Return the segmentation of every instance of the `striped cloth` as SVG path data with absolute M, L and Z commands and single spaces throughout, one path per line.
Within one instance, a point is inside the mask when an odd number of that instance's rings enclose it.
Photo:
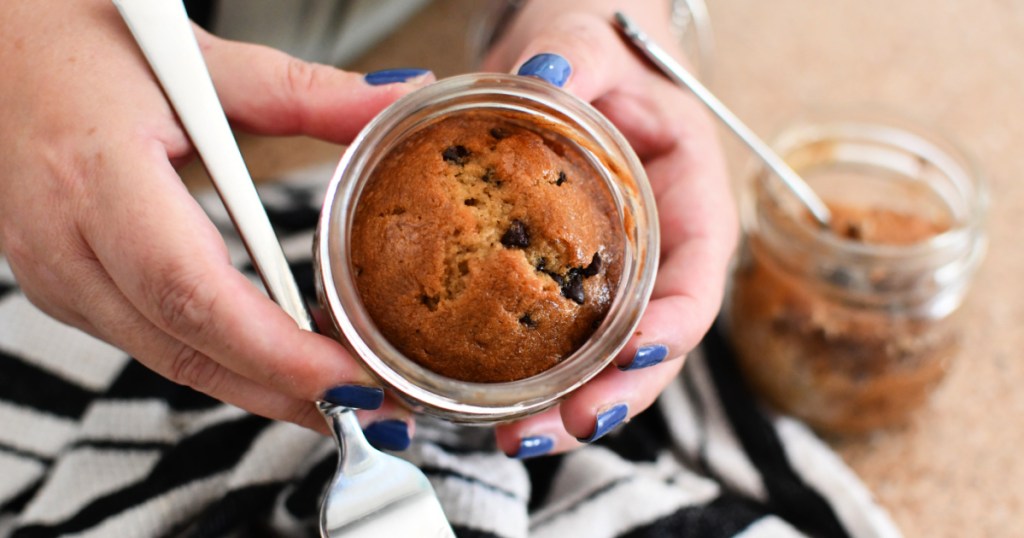
M 117 349 L 47 318 L 20 294 L 7 263 L 0 258 L 0 536 L 23 537 L 66 535 L 96 537 L 315 536 L 318 497 L 336 464 L 330 441 L 297 426 L 259 418 L 158 377 Z M 459 537 L 678 537 L 899 536 L 897 529 L 843 462 L 801 423 L 762 411 L 743 388 L 724 342 L 712 331 L 678 378 L 653 407 L 599 442 L 568 454 L 520 462 L 498 453 L 489 429 L 457 427 L 422 417 L 412 448 L 401 454 L 427 472 Z M 312 294 L 311 242 L 328 168 L 299 171 L 288 181 L 263 187 L 261 194 L 305 292 Z M 219 201 L 211 193 L 199 199 L 226 236 L 234 260 L 257 281 Z

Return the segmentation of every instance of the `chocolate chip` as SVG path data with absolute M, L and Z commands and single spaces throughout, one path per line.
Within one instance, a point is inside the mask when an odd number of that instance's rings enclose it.
M 501 243 L 507 248 L 527 248 L 530 243 L 530 239 L 528 230 L 525 224 L 519 220 L 513 220 L 508 228 L 501 237 Z
M 464 200 L 464 205 L 472 207 L 476 206 L 478 204 L 478 200 L 475 198 L 469 198 Z
M 500 187 L 502 185 L 502 181 L 496 177 L 496 171 L 492 168 L 488 168 L 485 172 L 481 179 L 484 183 L 493 183 L 496 187 Z
M 847 268 L 841 266 L 825 270 L 825 279 L 832 284 L 837 286 L 846 288 L 851 287 L 855 284 L 856 278 L 855 274 Z
M 519 323 L 530 329 L 534 329 L 537 327 L 537 323 L 528 313 L 523 315 L 518 319 Z
M 589 265 L 581 270 L 584 277 L 591 277 L 596 275 L 600 272 L 601 266 L 601 259 L 599 253 L 595 253 Z
M 583 279 L 594 276 L 599 273 L 601 266 L 601 260 L 599 253 L 595 253 L 589 265 L 585 267 L 570 268 L 564 277 L 549 272 L 548 274 L 559 284 L 563 296 L 581 305 L 585 302 L 585 293 L 583 285 Z
M 562 171 L 560 171 L 558 177 L 555 182 L 556 186 L 561 186 L 567 179 L 567 178 L 566 174 Z
M 434 311 L 436 310 L 439 302 L 439 297 L 422 294 L 420 298 L 421 303 L 428 307 L 429 310 Z
M 583 304 L 585 300 L 585 294 L 583 286 L 584 270 L 580 268 L 571 268 L 564 276 L 546 269 L 547 259 L 542 257 L 535 266 L 537 270 L 546 274 L 558 285 L 563 296 L 579 304 Z
M 495 127 L 490 130 L 491 136 L 498 140 L 503 139 L 510 135 L 509 131 L 501 127 Z
M 583 285 L 583 276 L 580 270 L 576 269 L 571 269 L 567 274 L 561 286 L 561 291 L 563 296 L 581 305 L 584 303 L 585 297 Z
M 459 145 L 449 147 L 442 152 L 442 156 L 445 161 L 459 165 L 463 165 L 467 162 L 471 152 L 463 146 Z
M 859 223 L 848 223 L 846 226 L 843 234 L 846 238 L 859 241 L 863 239 L 863 230 Z

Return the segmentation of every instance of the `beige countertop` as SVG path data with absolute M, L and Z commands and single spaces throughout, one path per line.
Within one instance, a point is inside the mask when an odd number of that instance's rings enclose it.
M 822 2 L 790 0 L 710 0 L 717 47 L 711 83 L 721 99 L 761 134 L 767 136 L 804 111 L 821 106 L 867 105 L 896 111 L 931 125 L 956 140 L 978 160 L 993 193 L 989 219 L 990 249 L 968 303 L 968 333 L 965 350 L 928 406 L 903 430 L 883 433 L 862 441 L 834 443 L 838 450 L 886 507 L 907 536 L 1012 536 L 1024 526 L 1024 462 L 1018 461 L 1024 442 L 1024 356 L 1024 332 L 1017 325 L 1024 321 L 1024 250 L 1018 237 L 1024 228 L 1024 181 L 1017 177 L 1024 166 L 1024 2 L 841 0 Z M 440 0 L 351 67 L 364 70 L 403 66 L 428 67 L 441 76 L 462 72 L 469 66 L 463 45 L 463 31 L 477 2 L 470 0 Z M 263 178 L 305 163 L 337 159 L 339 148 L 305 139 L 269 140 L 245 139 L 244 147 L 255 176 Z M 723 135 L 738 176 L 750 158 Z M 194 166 L 183 173 L 193 184 L 201 174 Z

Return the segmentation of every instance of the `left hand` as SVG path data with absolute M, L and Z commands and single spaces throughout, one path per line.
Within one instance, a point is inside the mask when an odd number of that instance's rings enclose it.
M 711 117 L 693 96 L 669 82 L 632 51 L 611 24 L 615 0 L 528 2 L 481 66 L 488 71 L 537 72 L 523 65 L 540 53 L 561 56 L 541 62 L 555 77 L 544 77 L 595 106 L 620 129 L 643 162 L 657 200 L 661 233 L 661 262 L 652 298 L 634 335 L 611 366 L 553 408 L 538 415 L 497 427 L 498 444 L 506 454 L 524 456 L 567 451 L 593 440 L 650 406 L 682 368 L 684 356 L 698 344 L 717 314 L 722 299 L 729 259 L 737 241 L 738 225 L 724 161 Z M 678 42 L 667 29 L 668 2 L 650 1 L 622 7 L 664 46 Z

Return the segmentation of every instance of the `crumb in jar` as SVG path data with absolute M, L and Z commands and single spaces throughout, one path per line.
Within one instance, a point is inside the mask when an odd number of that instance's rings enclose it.
M 847 301 L 841 293 L 829 295 L 818 285 L 784 265 L 794 260 L 782 261 L 756 233 L 748 239 L 741 262 L 735 272 L 727 311 L 732 344 L 744 375 L 754 390 L 775 406 L 802 419 L 825 433 L 858 434 L 903 422 L 912 410 L 920 406 L 943 376 L 958 347 L 957 323 L 953 317 L 937 319 L 922 318 L 887 307 L 875 308 Z M 832 232 L 851 241 L 881 245 L 908 245 L 927 240 L 949 229 L 950 223 L 895 211 L 830 203 Z M 847 290 L 856 283 L 857 267 L 841 267 L 831 272 L 825 284 L 839 290 Z M 875 275 L 876 285 L 892 275 Z

